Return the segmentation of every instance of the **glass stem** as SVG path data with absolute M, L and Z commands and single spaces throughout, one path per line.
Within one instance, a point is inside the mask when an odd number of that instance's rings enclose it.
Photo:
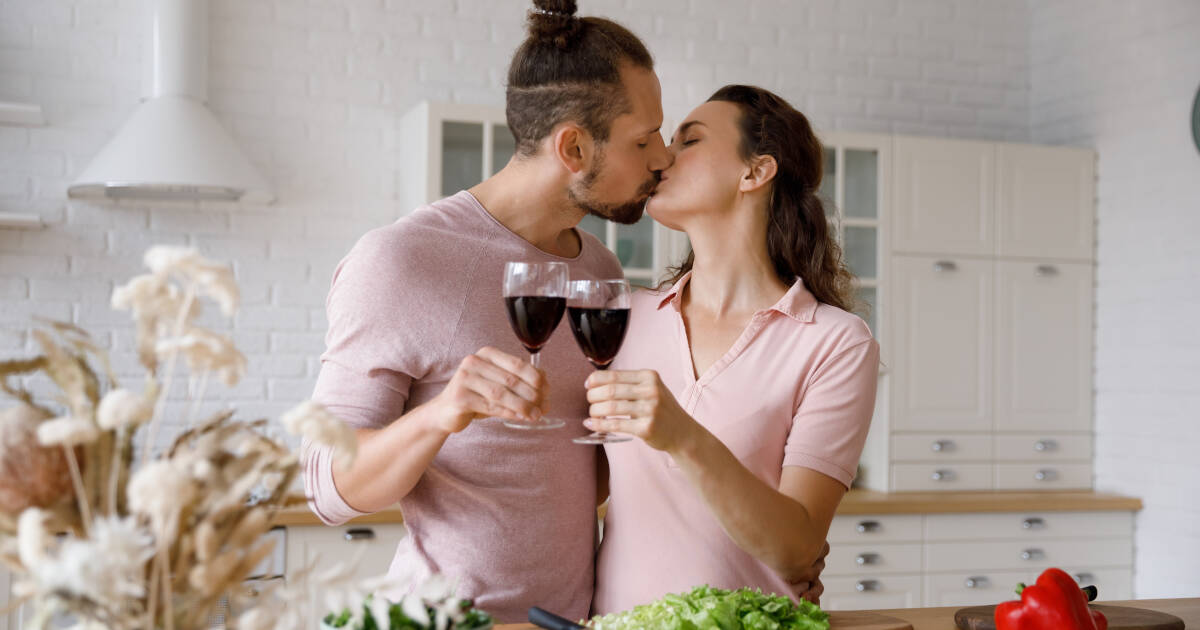
M 530 353 L 530 357 L 531 365 L 537 369 L 540 369 L 540 351 Z

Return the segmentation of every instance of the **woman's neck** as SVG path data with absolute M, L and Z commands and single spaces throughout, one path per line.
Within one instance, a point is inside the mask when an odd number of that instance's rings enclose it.
M 726 214 L 704 226 L 689 226 L 688 234 L 694 254 L 692 273 L 683 296 L 685 306 L 699 307 L 715 318 L 741 316 L 773 306 L 790 288 L 778 278 L 768 253 L 766 243 L 765 211 L 761 209 L 742 208 Z

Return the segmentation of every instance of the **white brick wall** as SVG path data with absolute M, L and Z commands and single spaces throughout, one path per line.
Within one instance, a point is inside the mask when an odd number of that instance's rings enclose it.
M 1142 497 L 1146 507 L 1137 520 L 1135 589 L 1138 597 L 1179 597 L 1200 594 L 1200 578 L 1195 569 L 1200 553 L 1200 399 L 1200 240 L 1200 154 L 1192 143 L 1189 125 L 1191 103 L 1200 82 L 1200 4 L 1194 0 L 1153 0 L 1146 2 L 1061 0 L 1051 3 L 1033 2 L 1031 38 L 1031 131 L 1033 141 L 1093 146 L 1099 152 L 1096 395 L 1096 488 Z

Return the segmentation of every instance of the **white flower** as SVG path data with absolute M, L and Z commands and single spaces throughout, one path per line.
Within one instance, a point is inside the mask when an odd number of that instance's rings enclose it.
M 414 594 L 409 594 L 404 597 L 401 603 L 403 612 L 407 616 L 419 625 L 428 626 L 430 621 L 424 600 Z
M 182 336 L 163 339 L 157 342 L 155 349 L 160 358 L 175 352 L 181 352 L 187 361 L 189 369 L 194 373 L 209 371 L 215 371 L 224 383 L 230 386 L 235 385 L 245 374 L 247 363 L 246 357 L 238 350 L 230 338 L 202 328 L 195 327 L 187 329 Z
M 45 446 L 57 445 L 72 446 L 91 442 L 99 438 L 100 432 L 96 425 L 89 419 L 67 416 L 57 418 L 43 422 L 38 427 L 37 432 L 39 443 Z
M 142 396 L 125 389 L 114 389 L 104 396 L 97 409 L 97 418 L 99 426 L 103 429 L 110 430 L 126 427 L 135 427 L 150 419 L 153 413 L 153 408 Z
M 173 534 L 181 508 L 193 500 L 196 490 L 191 478 L 187 471 L 167 460 L 154 460 L 141 467 L 132 477 L 127 486 L 127 494 L 130 508 L 133 512 L 148 516 L 151 520 L 157 535 L 169 537 Z
M 92 524 L 92 539 L 82 539 L 69 537 L 63 541 L 56 553 L 48 555 L 29 569 L 34 591 L 43 594 L 64 594 L 88 599 L 110 610 L 127 609 L 131 603 L 145 596 L 145 564 L 153 554 L 153 539 L 136 525 L 132 518 L 98 517 Z
M 49 539 L 45 527 L 47 513 L 35 507 L 30 507 L 21 512 L 18 521 L 18 554 L 22 565 L 29 569 L 40 563 L 46 556 L 46 550 Z
M 285 414 L 281 420 L 288 432 L 306 438 L 314 443 L 332 447 L 336 455 L 345 467 L 352 463 L 357 453 L 357 441 L 354 430 L 330 412 L 322 405 L 310 400 L 300 404 Z
M 240 299 L 240 294 L 230 267 L 205 259 L 193 248 L 159 245 L 148 250 L 144 257 L 144 262 L 156 275 L 165 276 L 171 273 L 178 273 L 195 282 L 202 292 L 216 301 L 226 316 L 231 316 L 236 312 Z
M 165 245 L 154 245 L 144 253 L 143 261 L 146 267 L 156 274 L 165 275 L 185 268 L 197 261 L 202 260 L 197 250 L 193 248 Z

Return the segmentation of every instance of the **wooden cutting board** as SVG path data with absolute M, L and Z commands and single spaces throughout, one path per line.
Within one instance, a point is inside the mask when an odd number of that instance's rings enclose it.
M 831 630 L 914 630 L 908 622 L 895 618 L 863 611 L 830 611 L 830 618 Z M 537 630 L 536 626 L 529 624 L 507 624 L 496 626 L 496 630 Z
M 1102 612 L 1108 620 L 1108 630 L 1184 630 L 1185 626 L 1182 620 L 1172 615 L 1155 611 L 1125 606 L 1108 606 L 1101 604 L 1089 604 L 1091 608 Z M 965 608 L 956 611 L 954 618 L 957 627 L 963 630 L 996 630 L 994 619 L 995 605 Z

